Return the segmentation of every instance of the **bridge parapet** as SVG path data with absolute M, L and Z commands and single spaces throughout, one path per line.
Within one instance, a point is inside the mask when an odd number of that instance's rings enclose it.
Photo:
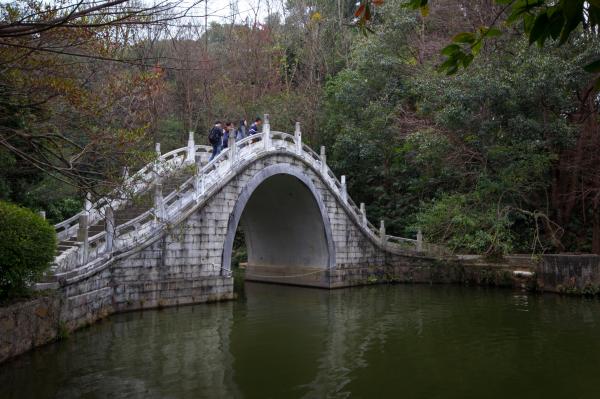
M 189 213 L 201 206 L 225 185 L 227 181 L 246 165 L 271 154 L 285 153 L 300 159 L 320 177 L 346 213 L 369 240 L 389 252 L 402 255 L 411 254 L 445 255 L 449 253 L 445 248 L 417 240 L 387 235 L 368 221 L 364 205 L 359 206 L 347 195 L 345 175 L 340 181 L 327 165 L 325 148 L 318 154 L 302 142 L 300 124 L 296 123 L 294 135 L 271 130 L 266 116 L 264 131 L 236 142 L 205 165 L 198 163 L 194 174 L 175 189 L 162 198 L 149 210 L 116 227 L 112 221 L 106 225 L 113 226 L 113 230 L 100 232 L 62 254 L 55 261 L 54 272 L 56 276 L 69 280 L 84 278 L 117 255 L 124 254 L 142 245 L 165 228 L 178 223 Z M 212 148 L 193 144 L 193 135 L 189 136 L 188 145 L 163 155 L 158 154 L 156 162 L 152 162 L 125 180 L 134 195 L 144 192 L 157 183 L 161 176 L 189 165 L 191 159 L 197 159 L 197 154 L 208 154 Z M 89 225 L 97 222 L 107 215 L 106 207 L 117 208 L 123 204 L 126 199 L 100 199 L 77 215 L 55 226 L 60 238 L 69 237 L 80 227 L 78 221 L 81 215 L 87 215 Z

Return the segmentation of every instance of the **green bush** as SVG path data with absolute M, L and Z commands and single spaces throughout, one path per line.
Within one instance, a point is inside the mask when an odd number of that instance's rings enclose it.
M 21 295 L 28 293 L 28 287 L 38 279 L 48 268 L 55 255 L 56 247 L 56 236 L 53 227 L 45 220 L 30 210 L 8 203 L 0 201 L 0 300 Z
M 447 194 L 436 200 L 424 205 L 418 215 L 418 227 L 421 227 L 428 241 L 444 244 L 456 252 L 463 253 L 484 254 L 490 256 L 506 255 L 513 250 L 514 240 L 514 234 L 511 228 L 512 222 L 506 209 L 498 209 L 497 205 L 498 201 L 490 196 L 481 196 L 481 191 L 467 194 Z

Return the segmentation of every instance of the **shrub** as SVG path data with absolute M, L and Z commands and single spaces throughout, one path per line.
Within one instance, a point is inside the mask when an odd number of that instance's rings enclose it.
M 36 281 L 48 268 L 55 255 L 56 247 L 56 236 L 53 227 L 44 219 L 30 210 L 8 203 L 0 201 L 0 300 L 26 294 L 30 285 Z
M 499 256 L 510 253 L 513 249 L 514 235 L 511 229 L 511 221 L 506 210 L 498 211 L 497 201 L 490 197 L 480 197 L 480 192 L 465 194 L 447 194 L 436 200 L 423 206 L 418 216 L 418 226 L 422 228 L 424 233 L 429 241 L 445 244 L 453 250 L 458 252 L 467 253 L 484 254 L 490 256 Z

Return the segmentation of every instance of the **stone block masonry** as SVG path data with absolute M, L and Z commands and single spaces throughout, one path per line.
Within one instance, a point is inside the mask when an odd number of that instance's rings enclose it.
M 596 295 L 600 294 L 600 256 L 596 255 L 580 255 L 559 254 L 555 255 L 544 255 L 538 265 L 536 270 L 537 284 L 537 289 L 541 291 L 554 292 L 579 295 Z
M 61 312 L 61 295 L 51 295 L 0 307 L 0 363 L 33 348 L 55 340 L 61 330 L 60 316 Z

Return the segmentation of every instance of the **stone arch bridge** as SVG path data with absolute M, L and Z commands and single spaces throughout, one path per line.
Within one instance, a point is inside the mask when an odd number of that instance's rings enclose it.
M 303 143 L 299 123 L 293 135 L 271 130 L 266 115 L 263 132 L 230 144 L 219 156 L 209 162 L 211 147 L 195 145 L 192 132 L 187 146 L 162 155 L 158 144 L 156 160 L 133 175 L 124 177 L 124 186 L 111 195 L 93 204 L 86 199 L 84 211 L 54 226 L 60 241 L 59 250 L 47 282 L 39 284 L 39 288 L 56 288 L 62 293 L 63 320 L 74 328 L 117 311 L 219 300 L 233 298 L 232 253 L 234 239 L 238 228 L 244 231 L 248 254 L 247 279 L 330 288 L 363 284 L 382 274 L 387 265 L 430 263 L 445 254 L 444 249 L 418 240 L 386 235 L 383 220 L 378 228 L 368 222 L 364 204 L 357 206 L 347 194 L 345 176 L 338 180 L 327 165 L 324 147 L 319 155 Z M 148 198 L 147 204 L 137 201 L 133 197 Z

